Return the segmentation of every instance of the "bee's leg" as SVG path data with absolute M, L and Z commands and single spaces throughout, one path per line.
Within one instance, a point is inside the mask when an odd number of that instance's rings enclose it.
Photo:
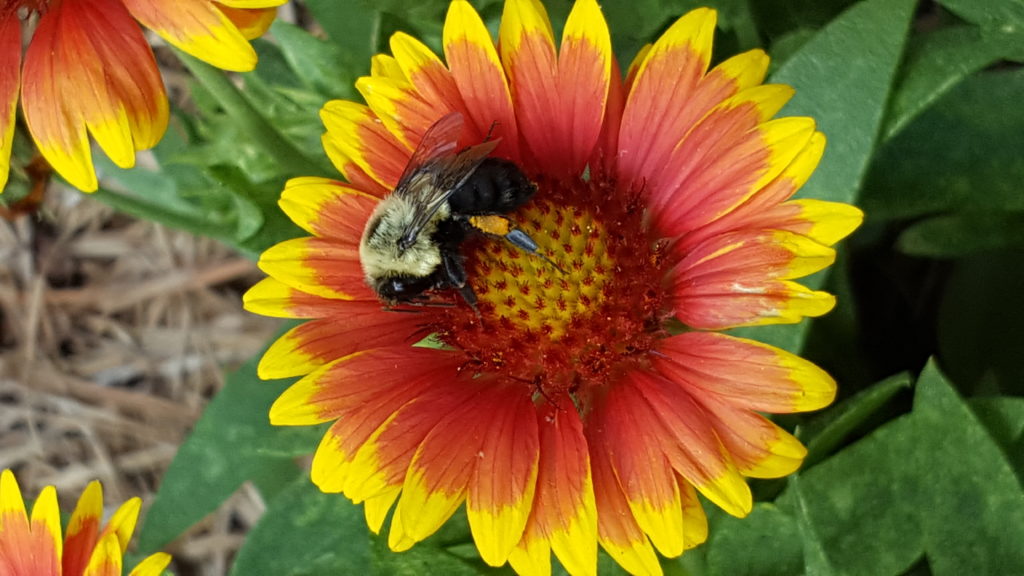
M 452 287 L 454 287 L 479 317 L 479 311 L 477 308 L 477 298 L 468 283 L 468 277 L 460 254 L 456 251 L 449 251 L 443 253 L 442 259 L 447 283 Z

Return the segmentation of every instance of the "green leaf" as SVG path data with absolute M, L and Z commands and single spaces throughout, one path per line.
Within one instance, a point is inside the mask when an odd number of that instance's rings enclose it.
M 782 511 L 796 510 L 813 542 L 823 554 L 817 558 L 844 574 L 898 574 L 907 571 L 925 556 L 933 574 L 1024 574 L 1024 559 L 1017 545 L 1024 537 L 1024 506 L 1020 484 L 1000 448 L 931 362 L 919 378 L 913 412 L 895 420 L 802 475 L 778 501 Z
M 350 88 L 355 77 L 349 72 L 356 63 L 350 61 L 350 56 L 336 44 L 327 42 L 317 38 L 300 27 L 281 21 L 275 21 L 271 30 L 292 70 L 307 87 L 318 92 L 326 98 L 337 98 L 350 92 Z M 360 62 L 364 67 L 367 62 Z
M 306 0 L 307 5 L 332 42 L 351 58 L 353 63 L 359 66 L 358 70 L 369 70 L 370 57 L 376 53 L 379 41 L 380 13 L 372 3 L 362 0 Z
M 747 518 L 740 519 L 722 515 L 717 521 L 707 544 L 707 566 L 710 575 L 737 576 L 788 576 L 800 573 L 803 566 L 802 553 L 797 525 L 793 518 L 787 515 L 771 504 L 758 504 Z
M 905 127 L 922 112 L 966 78 L 1008 55 L 1008 44 L 1012 39 L 1020 43 L 1024 33 L 1010 34 L 1002 31 L 986 34 L 972 26 L 953 26 L 939 29 L 912 39 L 900 79 L 894 94 L 883 132 L 886 141 Z
M 772 77 L 772 81 L 791 85 L 798 91 L 779 116 L 811 116 L 830 140 L 824 158 L 814 174 L 798 195 L 808 197 L 852 203 L 855 199 L 873 150 L 902 51 L 915 2 L 911 0 L 867 0 L 846 11 L 805 44 Z M 756 339 L 792 351 L 800 351 L 810 323 L 804 322 L 796 325 L 773 326 L 737 330 L 739 335 Z M 814 289 L 824 282 L 823 273 L 805 279 L 804 283 Z
M 1001 69 L 977 75 L 962 83 L 884 145 L 873 162 L 865 184 L 862 206 L 872 219 L 910 218 L 932 213 L 958 211 L 1024 211 L 1024 195 L 1020 192 L 1024 178 L 1024 110 L 1020 104 L 1020 94 L 1024 93 L 1024 70 Z
M 370 573 L 372 538 L 363 518 L 362 510 L 340 494 L 324 494 L 313 485 L 305 474 L 270 501 L 265 514 L 248 535 L 231 570 L 231 575 L 261 574 L 287 576 L 311 576 L 323 574 L 366 574 Z
M 978 419 L 983 423 L 995 442 L 1003 449 L 1004 453 L 1014 467 L 1020 481 L 1024 481 L 1024 450 L 1019 450 L 1024 442 L 1024 397 L 983 397 L 971 399 L 970 405 Z
M 897 248 L 904 253 L 915 256 L 938 258 L 953 258 L 988 251 L 1007 248 L 1024 247 L 1024 211 L 993 211 L 983 212 L 970 210 L 956 213 L 936 216 L 914 223 L 901 234 L 897 242 Z
M 1024 30 L 1024 1 L 1020 0 L 938 0 L 940 4 L 964 19 L 982 26 L 987 27 Z
M 799 437 L 811 439 L 807 442 L 808 453 L 803 466 L 805 470 L 822 460 L 857 434 L 863 434 L 872 421 L 877 421 L 897 395 L 911 386 L 910 374 L 902 373 L 886 379 L 818 415 L 805 427 L 799 430 Z
M 1020 483 L 999 447 L 963 401 L 939 372 L 934 363 L 930 363 L 919 378 L 913 417 L 930 466 L 918 472 L 927 501 L 922 510 L 922 526 L 926 541 L 929 563 L 935 574 L 1024 574 L 1024 556 L 1020 547 L 1024 539 L 1024 500 Z
M 315 448 L 322 430 L 316 427 L 286 428 L 271 428 L 268 416 L 269 407 L 288 385 L 288 381 L 261 381 L 256 376 L 257 357 L 235 372 L 228 376 L 225 386 L 204 411 L 190 436 L 180 448 L 166 473 L 139 537 L 139 548 L 147 552 L 159 549 L 214 510 L 245 481 L 266 479 L 270 482 L 285 477 L 306 476 L 293 463 L 295 453 L 309 453 Z

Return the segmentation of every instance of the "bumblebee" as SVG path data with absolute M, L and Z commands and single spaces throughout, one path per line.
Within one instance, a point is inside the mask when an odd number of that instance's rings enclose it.
M 441 118 L 426 131 L 393 191 L 380 202 L 368 220 L 360 244 L 360 260 L 367 284 L 388 304 L 423 303 L 429 298 L 424 294 L 430 290 L 455 289 L 474 310 L 478 301 L 468 282 L 461 245 L 472 233 L 500 236 L 524 251 L 539 255 L 537 244 L 525 233 L 514 227 L 503 215 L 511 213 L 531 199 L 537 188 L 512 161 L 488 157 L 498 144 L 496 139 L 458 150 L 457 141 L 464 125 L 461 113 L 453 112 Z

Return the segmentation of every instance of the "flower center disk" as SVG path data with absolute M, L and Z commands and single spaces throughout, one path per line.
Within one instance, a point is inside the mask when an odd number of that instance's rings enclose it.
M 434 330 L 445 343 L 463 350 L 479 365 L 479 371 L 502 374 L 533 386 L 542 400 L 563 393 L 584 393 L 614 380 L 618 373 L 640 364 L 660 333 L 667 296 L 661 288 L 664 269 L 661 247 L 649 238 L 642 221 L 642 205 L 638 196 L 617 192 L 611 183 L 574 181 L 569 183 L 541 181 L 536 199 L 509 217 L 539 245 L 542 256 L 526 252 L 500 239 L 484 238 L 465 243 L 469 283 L 478 297 L 479 317 L 467 308 L 448 313 Z

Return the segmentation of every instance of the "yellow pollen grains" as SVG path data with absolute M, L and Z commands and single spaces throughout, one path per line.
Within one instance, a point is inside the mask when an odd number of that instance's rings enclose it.
M 615 269 L 615 263 L 607 250 L 608 234 L 605 226 L 585 209 L 574 206 L 558 206 L 543 201 L 530 204 L 515 215 L 517 226 L 529 235 L 539 246 L 540 251 L 549 261 L 497 239 L 489 239 L 480 243 L 470 258 L 470 283 L 479 298 L 479 307 L 485 324 L 501 329 L 516 328 L 557 340 L 563 336 L 574 319 L 583 319 L 601 307 L 606 297 L 606 287 Z

